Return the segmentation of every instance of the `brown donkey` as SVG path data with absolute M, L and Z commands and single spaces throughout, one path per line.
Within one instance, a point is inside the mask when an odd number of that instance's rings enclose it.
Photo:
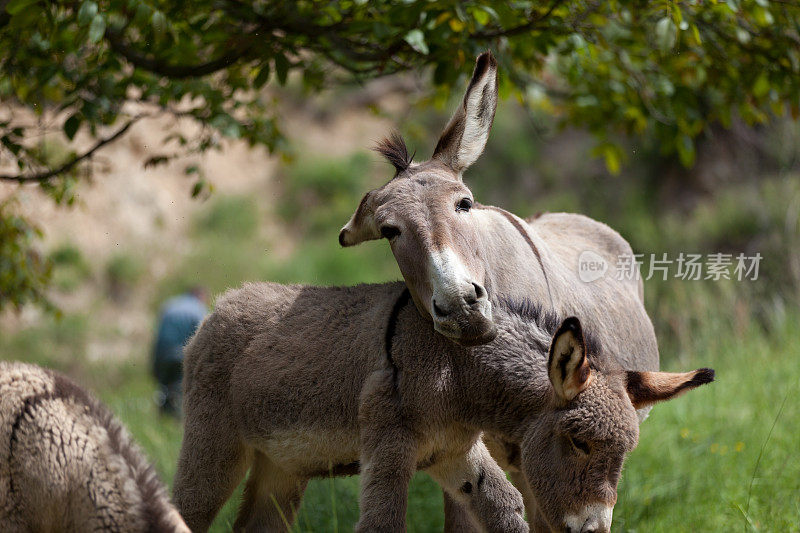
M 602 349 L 583 332 L 578 320 L 570 317 L 559 326 L 554 316 L 530 305 L 503 301 L 495 306 L 496 339 L 491 344 L 470 348 L 447 341 L 409 302 L 410 295 L 400 283 L 333 288 L 257 283 L 226 293 L 187 346 L 185 362 L 185 431 L 175 481 L 175 502 L 192 530 L 203 532 L 250 468 L 236 530 L 287 530 L 310 477 L 361 472 L 359 531 L 401 531 L 404 527 L 408 483 L 415 469 L 427 470 L 484 530 L 496 531 L 526 531 L 520 496 L 482 445 L 480 430 L 489 430 L 519 451 L 511 460 L 524 474 L 536 500 L 535 529 L 585 532 L 608 531 L 623 459 L 638 441 L 637 410 L 713 380 L 713 371 L 704 369 L 683 374 L 625 371 L 618 355 Z
M 338 240 L 346 247 L 371 239 L 387 238 L 419 312 L 430 317 L 437 331 L 463 345 L 479 344 L 493 338 L 492 302 L 504 296 L 514 295 L 529 298 L 560 316 L 578 316 L 611 353 L 616 354 L 625 369 L 651 371 L 659 369 L 659 355 L 654 331 L 643 303 L 643 289 L 641 279 L 619 279 L 609 274 L 588 284 L 580 280 L 578 268 L 581 252 L 590 252 L 612 266 L 620 256 L 632 256 L 631 246 L 610 227 L 581 215 L 560 213 L 548 214 L 527 221 L 501 209 L 478 204 L 462 180 L 462 172 L 476 161 L 485 147 L 497 105 L 497 64 L 489 52 L 480 55 L 462 103 L 437 142 L 431 161 L 413 163 L 404 142 L 397 134 L 379 144 L 378 149 L 396 167 L 396 176 L 385 185 L 366 194 L 348 223 L 342 229 Z M 528 500 L 521 473 L 508 461 L 507 450 L 515 454 L 514 448 L 488 434 L 485 441 L 498 461 L 507 468 Z M 448 530 L 461 530 L 468 526 L 459 518 L 456 506 L 445 494 Z M 639 409 L 639 419 L 644 420 L 649 408 Z M 527 502 L 529 516 L 535 513 L 535 504 Z

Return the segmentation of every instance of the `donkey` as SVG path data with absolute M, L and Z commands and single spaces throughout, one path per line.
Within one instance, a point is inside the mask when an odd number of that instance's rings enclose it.
M 489 51 L 479 56 L 462 102 L 439 139 L 430 161 L 414 163 L 402 138 L 397 133 L 380 142 L 376 149 L 392 163 L 397 173 L 387 184 L 366 194 L 338 236 L 340 244 L 346 247 L 381 238 L 387 239 L 417 309 L 431 319 L 436 331 L 465 346 L 487 343 L 495 336 L 491 302 L 502 295 L 519 295 L 548 306 L 560 316 L 579 315 L 609 349 L 621 356 L 627 369 L 658 370 L 659 356 L 653 327 L 643 305 L 643 284 L 638 277 L 619 279 L 609 275 L 587 284 L 578 277 L 578 258 L 583 251 L 592 252 L 611 265 L 621 256 L 633 254 L 630 246 L 616 231 L 583 215 L 558 213 L 525 220 L 499 208 L 478 204 L 462 179 L 463 172 L 478 159 L 486 144 L 497 106 L 497 62 Z
M 463 172 L 478 159 L 486 145 L 497 106 L 497 63 L 490 51 L 479 56 L 462 102 L 443 132 L 429 161 L 413 162 L 402 138 L 397 133 L 380 142 L 376 149 L 395 166 L 395 175 L 387 184 L 366 194 L 338 237 L 341 246 L 352 246 L 371 239 L 386 238 L 418 310 L 431 319 L 436 331 L 463 345 L 481 344 L 493 339 L 492 300 L 511 295 L 529 298 L 561 316 L 578 315 L 611 353 L 617 354 L 624 369 L 651 371 L 659 369 L 659 355 L 653 327 L 643 304 L 643 285 L 640 278 L 606 275 L 588 284 L 580 280 L 578 268 L 581 252 L 590 252 L 608 265 L 615 265 L 620 257 L 633 257 L 631 247 L 616 231 L 601 223 L 578 214 L 548 213 L 526 221 L 502 209 L 478 204 L 462 179 Z M 502 467 L 510 469 L 511 477 L 527 497 L 523 477 L 508 460 L 506 450 L 515 448 L 488 435 L 485 441 Z M 445 493 L 448 530 L 459 531 L 467 527 L 458 517 L 457 509 Z M 650 407 L 638 410 L 640 421 L 645 419 Z M 529 515 L 536 507 L 526 500 Z
M 166 490 L 124 428 L 102 404 L 63 375 L 34 365 L 14 362 L 0 362 L 0 530 L 5 532 L 42 531 L 178 532 L 190 532 L 169 499 Z
M 193 531 L 204 531 L 250 467 L 242 505 L 234 528 L 238 530 L 280 530 L 289 528 L 308 480 L 319 475 L 361 473 L 360 518 L 357 531 L 401 531 L 404 527 L 408 483 L 415 469 L 425 469 L 487 531 L 528 531 L 522 516 L 522 499 L 482 444 L 481 430 L 491 431 L 520 450 L 511 460 L 521 469 L 534 494 L 538 510 L 535 530 L 608 531 L 623 458 L 638 442 L 637 410 L 713 380 L 713 370 L 703 369 L 683 374 L 625 371 L 618 355 L 600 349 L 574 317 L 560 322 L 529 304 L 503 301 L 494 306 L 495 340 L 490 344 L 465 348 L 444 338 L 410 303 L 411 295 L 400 282 L 340 288 L 254 283 L 226 293 L 186 347 L 184 373 L 186 421 L 175 483 L 175 502 Z

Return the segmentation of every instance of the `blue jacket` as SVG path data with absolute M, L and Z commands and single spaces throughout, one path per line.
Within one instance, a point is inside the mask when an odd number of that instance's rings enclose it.
M 162 306 L 159 319 L 158 330 L 153 350 L 153 373 L 159 383 L 163 385 L 168 385 L 181 380 L 182 374 L 183 347 L 193 334 L 207 313 L 206 305 L 196 297 L 190 294 L 184 294 L 170 299 Z

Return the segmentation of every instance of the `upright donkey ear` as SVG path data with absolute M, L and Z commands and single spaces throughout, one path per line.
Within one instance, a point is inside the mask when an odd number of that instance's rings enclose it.
M 487 51 L 477 57 L 475 69 L 461 105 L 455 113 L 439 139 L 433 157 L 440 160 L 459 174 L 476 161 L 484 149 L 495 114 L 498 97 L 497 74 L 497 63 L 493 55 Z
M 548 372 L 550 380 L 558 397 L 566 401 L 570 401 L 591 383 L 591 371 L 586 354 L 586 348 L 580 321 L 573 316 L 564 320 L 554 336 L 550 348 L 548 364 Z
M 702 368 L 691 372 L 681 373 L 673 373 L 652 371 L 648 372 L 626 371 L 627 391 L 633 405 L 637 409 L 648 407 L 657 402 L 671 399 L 689 390 L 714 381 L 715 373 L 713 369 L 707 368 Z

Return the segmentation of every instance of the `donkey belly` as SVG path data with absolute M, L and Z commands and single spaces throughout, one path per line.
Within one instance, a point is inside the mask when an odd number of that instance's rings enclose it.
M 370 365 L 366 361 L 352 360 L 345 357 L 321 362 L 318 353 L 299 349 L 284 351 L 280 341 L 276 341 L 269 350 L 258 350 L 244 354 L 232 373 L 231 397 L 235 410 L 238 429 L 245 443 L 263 453 L 286 470 L 305 476 L 324 475 L 332 468 L 357 462 L 359 456 L 358 405 L 365 374 Z
M 357 428 L 347 428 L 314 427 L 310 428 L 284 428 L 271 431 L 268 436 L 254 439 L 248 443 L 286 470 L 307 477 L 358 473 L 359 449 L 359 436 Z

